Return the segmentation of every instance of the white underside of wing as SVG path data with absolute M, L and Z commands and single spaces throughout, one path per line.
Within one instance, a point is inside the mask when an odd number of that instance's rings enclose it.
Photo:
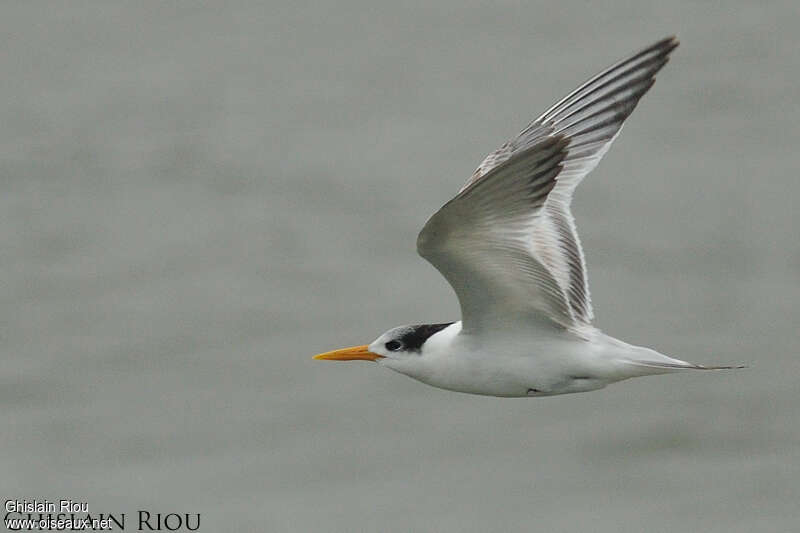
M 539 223 L 544 202 L 555 185 L 555 177 L 561 169 L 566 143 L 560 137 L 546 138 L 533 149 L 535 153 L 498 169 L 491 180 L 477 182 L 440 209 L 428 222 L 418 237 L 418 251 L 442 273 L 454 288 L 460 302 L 465 330 L 503 329 L 523 324 L 529 325 L 538 324 L 544 328 L 569 327 L 573 321 L 568 301 L 550 270 L 535 255 L 535 246 L 530 237 Z
M 575 187 L 600 161 L 620 132 L 624 121 L 653 83 L 655 73 L 663 67 L 678 42 L 671 38 L 662 40 L 601 72 L 553 106 L 525 129 L 519 136 L 487 156 L 457 196 L 430 218 L 418 237 L 418 251 L 446 277 L 459 297 L 465 331 L 538 326 L 545 328 L 567 329 L 578 333 L 589 326 L 593 317 L 584 256 L 569 206 Z

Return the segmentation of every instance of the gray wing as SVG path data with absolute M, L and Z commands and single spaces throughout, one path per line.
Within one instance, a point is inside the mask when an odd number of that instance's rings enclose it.
M 515 138 L 487 156 L 457 195 L 432 216 L 418 237 L 418 251 L 444 275 L 459 296 L 465 330 L 501 326 L 518 321 L 574 329 L 590 324 L 593 316 L 583 253 L 569 207 L 575 187 L 596 165 L 609 148 L 641 97 L 654 84 L 654 76 L 664 65 L 678 42 L 672 37 L 660 41 L 615 64 L 589 80 L 538 117 Z

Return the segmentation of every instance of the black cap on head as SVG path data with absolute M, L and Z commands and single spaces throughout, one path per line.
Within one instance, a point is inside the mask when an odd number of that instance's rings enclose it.
M 407 326 L 396 339 L 401 342 L 403 351 L 420 352 L 422 346 L 429 337 L 451 325 L 453 322 L 448 323 L 436 324 L 428 324 Z

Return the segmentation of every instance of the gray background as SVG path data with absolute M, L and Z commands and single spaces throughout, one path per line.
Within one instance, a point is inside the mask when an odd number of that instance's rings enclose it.
M 621 2 L 606 7 L 584 2 L 504 3 L 353 2 L 260 4 L 4 2 L 0 19 L 0 425 L 0 493 L 4 497 L 87 500 L 91 512 L 200 512 L 204 531 L 564 531 L 796 531 L 800 468 L 798 317 L 800 245 L 798 238 L 798 3 Z M 439 391 L 368 363 L 334 364 L 310 360 L 316 352 L 370 341 L 393 325 L 458 319 L 457 303 L 445 281 L 415 253 L 415 234 L 429 215 L 454 194 L 482 157 L 588 76 L 636 49 L 674 32 L 683 42 L 609 154 L 579 190 L 573 206 L 587 255 L 598 326 L 618 337 L 701 363 L 750 363 L 750 370 L 638 379 L 592 393 L 544 399 L 495 399 Z

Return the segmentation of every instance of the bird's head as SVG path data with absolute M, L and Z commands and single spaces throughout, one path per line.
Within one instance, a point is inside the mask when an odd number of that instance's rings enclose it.
M 454 323 L 445 323 L 443 324 L 433 324 L 402 326 L 390 329 L 370 344 L 340 349 L 315 355 L 313 359 L 342 361 L 355 360 L 368 360 L 378 362 L 404 373 L 403 367 L 413 364 L 431 347 L 425 343 L 434 335 L 447 328 Z

